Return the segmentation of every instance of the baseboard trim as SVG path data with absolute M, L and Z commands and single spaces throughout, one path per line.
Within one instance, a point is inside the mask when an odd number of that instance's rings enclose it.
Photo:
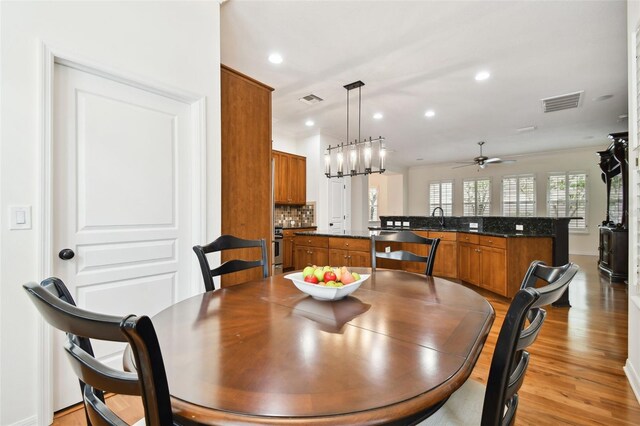
M 20 421 L 14 423 L 9 426 L 37 426 L 38 424 L 36 415 L 29 417 Z
M 627 359 L 626 363 L 623 369 L 627 377 L 633 391 L 639 403 L 640 403 L 640 377 L 635 369 L 631 363 L 629 359 Z

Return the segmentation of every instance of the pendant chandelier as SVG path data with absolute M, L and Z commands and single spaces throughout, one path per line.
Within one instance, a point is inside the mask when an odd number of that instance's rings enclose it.
M 341 143 L 333 147 L 330 144 L 325 153 L 325 174 L 327 178 L 350 176 L 365 175 L 375 173 L 384 173 L 385 169 L 385 163 L 386 150 L 384 144 L 385 138 L 380 135 L 377 139 L 372 137 L 361 139 L 360 131 L 361 125 L 361 88 L 365 84 L 361 81 L 357 81 L 343 86 L 347 91 L 346 132 L 346 142 Z M 349 105 L 350 91 L 357 88 L 358 90 L 358 138 L 351 141 L 349 131 Z

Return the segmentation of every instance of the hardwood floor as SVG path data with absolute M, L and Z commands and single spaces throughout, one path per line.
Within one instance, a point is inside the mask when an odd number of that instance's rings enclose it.
M 571 284 L 570 291 L 571 308 L 547 308 L 548 315 L 538 340 L 530 347 L 531 361 L 521 392 L 516 425 L 640 425 L 640 406 L 622 370 L 627 356 L 627 286 L 616 282 L 612 284 L 598 275 L 595 256 L 572 256 L 571 260 L 581 266 L 581 270 Z M 491 293 L 479 290 L 496 309 L 496 319 L 482 354 L 472 374 L 473 378 L 486 383 L 489 365 L 499 330 L 510 300 Z M 133 422 L 143 416 L 140 401 L 132 397 L 114 396 L 108 399 L 108 404 L 120 413 L 125 420 Z M 68 426 L 85 425 L 84 411 L 81 409 L 55 416 L 54 425 Z

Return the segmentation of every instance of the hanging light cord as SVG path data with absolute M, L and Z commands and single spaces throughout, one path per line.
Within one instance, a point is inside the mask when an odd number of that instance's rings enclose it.
M 361 139 L 361 86 L 358 88 L 359 92 L 359 96 L 358 113 L 358 141 L 362 140 Z

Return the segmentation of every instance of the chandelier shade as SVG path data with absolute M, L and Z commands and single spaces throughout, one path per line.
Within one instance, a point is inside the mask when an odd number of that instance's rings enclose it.
M 381 136 L 374 138 L 371 137 L 363 139 L 360 138 L 361 109 L 361 89 L 364 84 L 361 80 L 343 86 L 347 91 L 347 108 L 346 116 L 347 126 L 346 141 L 334 146 L 329 145 L 325 152 L 325 176 L 328 178 L 348 176 L 365 175 L 375 173 L 384 173 L 386 152 L 385 145 L 385 138 Z M 349 133 L 349 91 L 358 88 L 358 138 L 351 141 Z

